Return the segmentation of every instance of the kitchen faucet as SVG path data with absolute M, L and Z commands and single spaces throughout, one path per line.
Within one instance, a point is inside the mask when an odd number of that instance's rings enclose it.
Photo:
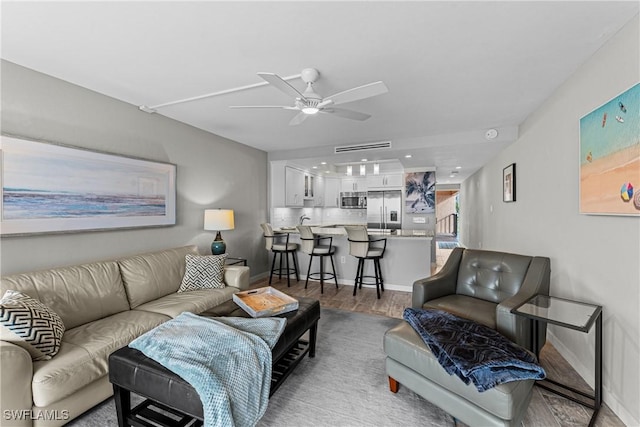
M 308 220 L 312 219 L 307 216 L 303 214 L 300 218 L 300 220 L 299 224 L 302 225 L 303 225 L 304 220 Z

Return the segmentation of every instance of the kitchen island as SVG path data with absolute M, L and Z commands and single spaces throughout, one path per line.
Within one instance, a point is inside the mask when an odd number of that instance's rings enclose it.
M 380 261 L 385 289 L 412 292 L 413 281 L 431 276 L 431 258 L 433 236 L 425 230 L 371 230 L 367 233 L 372 239 L 387 238 L 386 252 Z M 342 225 L 312 225 L 313 234 L 332 237 L 332 243 L 336 250 L 334 261 L 339 284 L 353 286 L 356 274 L 357 259 L 349 254 L 349 244 L 346 231 Z M 298 249 L 297 256 L 301 281 L 305 279 L 311 257 Z M 295 227 L 283 227 L 274 231 L 278 233 L 289 233 L 289 242 L 300 243 L 298 232 Z M 373 262 L 366 261 L 364 276 L 373 276 Z M 311 269 L 311 273 L 319 271 L 319 262 L 316 257 Z M 325 292 L 334 288 L 333 281 L 326 281 L 325 286 Z M 331 271 L 330 261 L 326 260 L 325 271 Z M 373 243 L 378 246 L 384 242 Z M 328 239 L 321 243 L 328 244 Z

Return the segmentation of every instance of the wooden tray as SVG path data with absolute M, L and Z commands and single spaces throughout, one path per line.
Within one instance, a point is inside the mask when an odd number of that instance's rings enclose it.
M 299 305 L 297 300 L 271 287 L 261 288 L 240 292 L 233 295 L 233 301 L 254 318 L 271 316 L 292 311 L 297 310 Z

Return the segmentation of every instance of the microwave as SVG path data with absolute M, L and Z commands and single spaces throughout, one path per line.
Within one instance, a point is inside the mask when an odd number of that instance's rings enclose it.
M 340 192 L 340 208 L 345 209 L 367 209 L 367 192 Z

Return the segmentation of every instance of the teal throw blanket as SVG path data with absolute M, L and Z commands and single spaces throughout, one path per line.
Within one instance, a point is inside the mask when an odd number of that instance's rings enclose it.
M 198 393 L 202 402 L 205 427 L 254 426 L 264 414 L 268 405 L 272 368 L 272 349 L 286 326 L 286 318 L 266 318 L 256 319 L 228 317 L 208 318 L 185 312 L 135 339 L 129 346 L 140 351 L 189 382 Z

